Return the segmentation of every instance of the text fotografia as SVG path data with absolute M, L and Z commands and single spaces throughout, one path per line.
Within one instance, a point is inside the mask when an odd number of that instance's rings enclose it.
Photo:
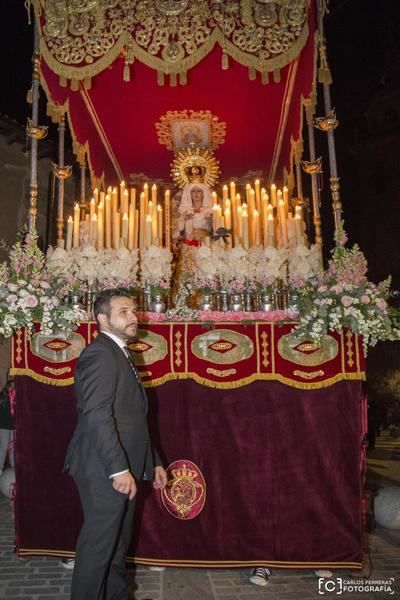
M 392 595 L 395 593 L 394 586 L 394 578 L 377 580 L 367 579 L 349 579 L 349 580 L 338 577 L 329 579 L 319 578 L 318 585 L 318 591 L 320 595 L 330 594 L 331 593 L 339 595 L 346 593 L 360 593 L 364 592 L 366 593 L 383 592 Z

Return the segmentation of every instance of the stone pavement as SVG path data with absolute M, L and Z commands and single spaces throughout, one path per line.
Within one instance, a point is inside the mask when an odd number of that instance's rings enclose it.
M 354 600 L 400 600 L 400 531 L 394 532 L 377 527 L 370 537 L 371 557 L 374 569 L 370 580 L 387 580 L 394 577 L 393 595 L 388 592 L 360 592 L 348 591 L 338 595 L 339 583 L 335 578 L 336 591 L 325 590 L 324 596 L 318 593 L 318 580 L 311 571 L 275 570 L 272 574 L 269 587 L 262 588 L 249 584 L 247 570 L 222 570 L 180 569 L 170 568 L 161 573 L 150 571 L 142 566 L 129 572 L 136 600 L 311 600 L 315 598 L 336 598 Z M 71 572 L 64 569 L 59 560 L 52 558 L 33 558 L 27 561 L 18 560 L 13 552 L 14 531 L 9 501 L 1 495 L 0 500 L 0 600 L 69 600 Z M 375 450 L 369 453 L 368 485 L 375 489 L 382 485 L 400 485 L 400 440 L 394 440 L 385 432 L 377 441 Z M 337 571 L 334 576 L 349 579 L 349 571 Z

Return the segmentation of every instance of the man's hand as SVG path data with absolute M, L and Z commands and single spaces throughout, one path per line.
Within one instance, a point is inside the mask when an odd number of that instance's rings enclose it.
M 158 466 L 154 468 L 154 474 L 153 487 L 156 489 L 164 489 L 167 483 L 168 477 L 167 479 L 167 474 L 165 470 L 162 466 Z
M 112 484 L 115 490 L 123 494 L 129 494 L 129 500 L 132 500 L 135 496 L 137 492 L 137 488 L 136 483 L 134 478 L 130 472 L 126 472 L 116 476 L 112 478 Z

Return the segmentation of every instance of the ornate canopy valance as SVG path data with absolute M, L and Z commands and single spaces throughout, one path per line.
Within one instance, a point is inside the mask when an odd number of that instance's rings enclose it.
M 229 65 L 229 57 L 249 68 L 250 77 L 254 78 L 257 72 L 261 73 L 262 82 L 267 83 L 271 72 L 275 82 L 279 77 L 279 71 L 300 54 L 309 34 L 307 0 L 131 0 L 32 0 L 40 17 L 41 37 L 41 52 L 50 68 L 64 80 L 70 80 L 75 88 L 77 81 L 89 80 L 109 66 L 122 53 L 125 60 L 124 79 L 130 80 L 130 65 L 137 59 L 157 71 L 159 84 L 164 82 L 164 75 L 170 75 L 170 84 L 175 85 L 178 76 L 180 83 L 185 84 L 187 71 L 207 56 L 217 43 L 222 48 L 222 68 L 226 69 Z

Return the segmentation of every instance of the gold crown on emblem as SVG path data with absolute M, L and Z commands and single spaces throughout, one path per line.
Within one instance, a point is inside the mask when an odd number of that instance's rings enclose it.
M 174 479 L 193 479 L 197 476 L 197 472 L 193 470 L 188 468 L 186 464 L 183 464 L 182 466 L 177 469 L 173 469 L 172 472 Z

